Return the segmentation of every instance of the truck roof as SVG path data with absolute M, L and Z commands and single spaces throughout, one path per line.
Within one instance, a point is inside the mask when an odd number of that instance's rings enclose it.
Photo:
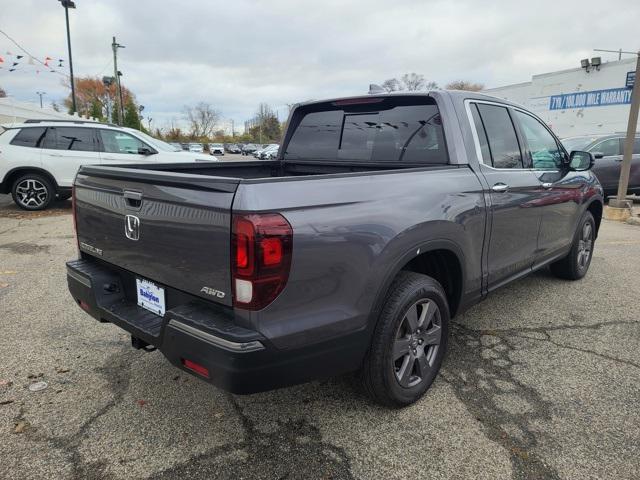
M 440 89 L 420 92 L 412 92 L 404 91 L 376 94 L 367 94 L 363 95 L 349 96 L 303 102 L 297 104 L 297 107 L 309 105 L 360 99 L 375 98 L 385 98 L 413 96 L 420 97 L 435 97 L 439 95 L 446 96 L 453 98 L 474 99 L 491 101 L 503 103 L 507 105 L 516 106 L 524 108 L 523 106 L 514 102 L 508 100 L 483 93 L 463 90 L 457 90 Z

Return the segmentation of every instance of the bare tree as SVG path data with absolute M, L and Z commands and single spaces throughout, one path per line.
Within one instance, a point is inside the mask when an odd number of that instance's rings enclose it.
M 391 78 L 384 81 L 381 86 L 385 91 L 389 93 L 397 91 L 411 91 L 432 90 L 440 88 L 437 83 L 433 81 L 426 81 L 424 75 L 413 73 L 408 73 L 403 75 L 399 81 L 397 78 Z
M 390 93 L 396 91 L 401 90 L 401 85 L 399 81 L 395 78 L 391 78 L 386 80 L 381 84 L 381 86 L 386 92 Z
M 485 88 L 484 84 L 480 83 L 475 83 L 470 81 L 464 80 L 457 80 L 449 83 L 444 87 L 447 89 L 461 90 L 472 91 L 479 91 Z
M 216 126 L 220 118 L 220 114 L 208 103 L 204 102 L 200 102 L 193 106 L 185 106 L 184 110 L 186 118 L 190 126 L 190 133 L 193 138 L 205 138 L 212 137 Z
M 404 74 L 401 78 L 402 83 L 404 87 L 403 90 L 412 91 L 419 91 L 424 89 L 426 82 L 424 76 L 413 72 L 412 73 Z

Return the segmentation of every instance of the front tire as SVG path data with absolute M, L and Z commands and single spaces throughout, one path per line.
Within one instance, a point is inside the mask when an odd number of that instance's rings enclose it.
M 398 274 L 391 287 L 373 335 L 372 343 L 364 362 L 362 374 L 364 386 L 374 401 L 388 407 L 401 407 L 409 405 L 421 398 L 433 382 L 440 368 L 447 349 L 448 331 L 450 316 L 448 302 L 442 286 L 433 278 L 416 273 L 403 271 Z
M 570 252 L 567 256 L 560 260 L 551 264 L 550 268 L 553 274 L 560 278 L 570 280 L 577 280 L 583 278 L 586 274 L 589 268 L 593 253 L 596 229 L 594 217 L 589 211 L 585 211 L 578 225 Z
M 14 201 L 21 209 L 31 211 L 42 210 L 46 209 L 55 197 L 55 190 L 50 180 L 44 176 L 35 174 L 26 174 L 16 179 L 13 184 L 12 189 L 12 197 Z

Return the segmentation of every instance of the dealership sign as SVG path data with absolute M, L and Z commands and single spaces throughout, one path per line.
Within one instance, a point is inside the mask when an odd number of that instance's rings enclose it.
M 635 71 L 629 71 L 631 72 L 627 72 L 625 86 L 628 88 L 632 88 L 634 87 L 635 77 Z
M 611 89 L 577 92 L 569 94 L 552 95 L 550 99 L 549 110 L 558 110 L 604 106 L 630 104 L 631 102 L 631 90 L 627 88 L 615 88 Z

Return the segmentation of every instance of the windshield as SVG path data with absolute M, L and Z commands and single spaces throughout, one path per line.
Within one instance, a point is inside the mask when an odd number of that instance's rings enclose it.
M 575 151 L 583 151 L 594 141 L 598 138 L 594 136 L 581 136 L 579 137 L 572 137 L 561 140 L 561 142 L 565 148 L 568 152 Z
M 157 149 L 161 151 L 174 152 L 181 151 L 181 149 L 176 146 L 170 145 L 169 143 L 162 141 L 142 132 L 136 130 L 134 133 L 149 143 Z

